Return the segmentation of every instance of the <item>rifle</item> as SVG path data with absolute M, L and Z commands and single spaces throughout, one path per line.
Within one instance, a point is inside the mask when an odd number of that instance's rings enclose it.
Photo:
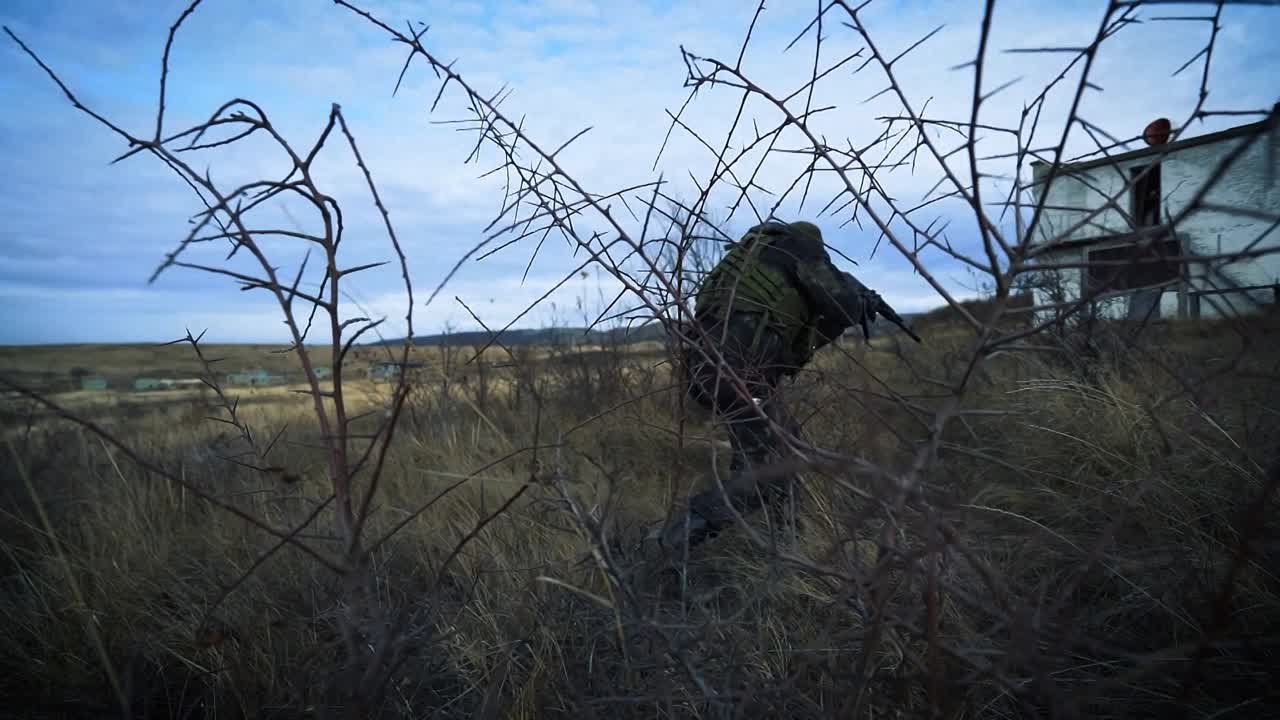
M 873 313 L 879 315 L 897 326 L 918 343 L 922 343 L 922 340 L 891 307 L 883 299 L 879 294 L 867 288 L 848 272 L 840 273 L 850 285 L 866 297 L 875 298 L 871 308 Z M 868 314 L 864 314 L 860 322 L 864 335 L 864 339 L 869 340 L 870 335 L 868 318 Z
M 922 343 L 922 339 L 907 325 L 904 319 L 900 316 L 876 293 L 873 308 L 874 312 L 885 319 L 899 327 L 901 330 L 918 343 Z M 869 340 L 869 327 L 866 314 L 861 321 L 862 328 L 864 333 L 864 338 Z

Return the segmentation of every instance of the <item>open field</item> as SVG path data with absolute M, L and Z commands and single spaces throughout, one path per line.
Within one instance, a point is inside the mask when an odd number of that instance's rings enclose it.
M 172 344 L 129 344 L 0 346 L 0 372 L 42 392 L 57 394 L 73 402 L 89 401 L 97 391 L 83 391 L 84 398 L 76 397 L 80 376 L 99 376 L 109 380 L 107 399 L 125 394 L 136 395 L 141 402 L 144 393 L 133 393 L 133 379 L 147 377 L 194 381 L 200 378 L 212 378 L 222 384 L 230 373 L 258 370 L 284 377 L 282 384 L 254 389 L 258 391 L 279 392 L 284 385 L 294 390 L 306 384 L 298 354 L 286 346 L 245 344 L 239 345 L 201 344 L 202 360 L 187 342 Z M 416 366 L 420 379 L 433 381 L 448 373 L 463 376 L 480 365 L 509 367 L 511 360 L 501 346 L 486 347 L 478 344 L 473 346 L 415 346 L 406 361 Z M 355 347 L 345 360 L 347 382 L 364 382 L 370 367 L 383 363 L 402 361 L 402 345 Z M 551 361 L 571 350 L 575 355 L 605 351 L 606 347 L 582 343 L 555 347 L 520 347 L 520 358 L 525 361 Z M 641 342 L 619 346 L 635 356 L 655 357 L 663 351 L 660 342 Z M 312 345 L 307 349 L 314 367 L 332 368 L 333 359 L 330 348 Z M 194 392 L 188 388 L 157 393 L 167 399 L 190 397 Z
M 0 103 L 6 134 L 5 339 L 161 337 L 179 317 L 219 338 L 271 338 L 314 345 L 72 345 L 0 349 L 0 716 L 270 720 L 516 719 L 1275 720 L 1280 712 L 1280 94 L 1266 62 L 1278 19 L 1247 3 L 1128 0 L 1103 3 L 684 3 L 462 3 L 181 3 L 121 11 L 117 3 L 20 3 L 0 10 L 16 102 Z M 734 485 L 737 503 L 698 511 L 719 533 L 690 549 L 662 532 L 698 492 Z M 697 390 L 738 416 L 729 427 L 693 401 Z M 709 362 L 716 362 L 716 389 L 687 385 Z M 422 339 L 401 357 L 383 334 Z
M 112 344 L 0 346 L 0 370 L 8 372 L 47 372 L 55 374 L 69 374 L 72 369 L 79 367 L 106 374 L 137 373 L 142 374 L 195 376 L 203 372 L 203 366 L 187 342 L 171 344 Z M 244 367 L 260 367 L 275 372 L 299 371 L 301 367 L 297 354 L 289 351 L 288 346 L 257 344 L 202 344 L 201 348 L 208 359 L 220 359 L 218 366 L 227 371 Z M 470 359 L 479 348 L 474 346 L 443 347 L 416 346 L 409 361 L 439 364 L 447 355 L 464 360 Z M 352 363 L 358 367 L 369 362 L 398 359 L 402 346 L 395 344 L 383 346 L 358 346 L 352 353 Z M 316 364 L 329 364 L 328 347 L 308 346 Z M 660 343 L 647 342 L 625 345 L 630 350 L 641 352 L 660 351 Z M 497 363 L 507 358 L 499 347 L 490 347 L 485 355 Z M 542 347 L 529 350 L 533 356 L 545 357 L 553 353 L 551 349 Z
M 976 413 L 942 437 L 929 502 L 969 555 L 950 555 L 933 581 L 945 589 L 935 597 L 906 564 L 885 565 L 887 583 L 872 582 L 886 517 L 874 511 L 875 477 L 818 467 L 804 473 L 792 535 L 769 512 L 749 522 L 767 545 L 755 545 L 746 529 L 730 531 L 691 554 L 686 574 L 609 577 L 572 507 L 606 527 L 612 564 L 632 569 L 635 541 L 675 496 L 711 481 L 712 453 L 725 462 L 723 437 L 696 414 L 682 424 L 667 368 L 643 353 L 540 351 L 527 366 L 511 360 L 481 381 L 475 364 L 432 375 L 412 392 L 366 532 L 385 541 L 371 557 L 378 594 L 407 622 L 402 661 L 389 668 L 386 700 L 365 716 L 505 717 L 721 717 L 731 708 L 746 717 L 926 717 L 931 706 L 951 717 L 1017 717 L 1046 712 L 1067 697 L 1089 717 L 1163 716 L 1190 707 L 1194 717 L 1266 717 L 1274 711 L 1280 607 L 1274 495 L 1264 501 L 1264 533 L 1248 526 L 1280 434 L 1279 358 L 1272 321 L 1244 335 L 1216 326 L 1164 327 L 1158 359 L 1117 348 L 1081 365 L 1016 353 L 990 360 L 970 402 Z M 133 463 L 108 442 L 64 422 L 47 418 L 8 434 L 3 517 L 2 694 L 54 712 L 105 718 L 120 693 L 141 716 L 318 717 L 342 698 L 342 671 L 354 657 L 341 622 L 343 586 L 332 573 L 237 519 Z M 329 495 L 309 397 L 282 388 L 241 389 L 243 419 L 258 439 L 278 436 L 267 475 L 221 458 L 243 457 L 243 440 L 194 397 L 177 395 L 113 416 L 111 407 L 134 400 L 109 393 L 71 393 L 54 399 L 100 419 L 137 454 L 237 508 L 285 528 L 302 520 Z M 936 326 L 924 347 L 848 341 L 825 351 L 788 391 L 808 441 L 894 468 L 909 458 L 920 428 L 885 387 L 916 403 L 934 402 L 927 378 L 949 376 L 966 333 Z M 337 521 L 324 514 L 299 536 L 319 549 L 335 549 Z M 355 383 L 352 403 L 371 410 L 387 400 L 390 386 Z M 81 351 L 80 362 L 107 367 L 144 350 Z M 878 636 L 871 633 L 875 613 L 896 619 Z M 935 638 L 916 633 L 936 611 Z M 1179 379 L 1195 382 L 1197 394 L 1177 395 Z M 902 533 L 918 532 L 904 514 Z

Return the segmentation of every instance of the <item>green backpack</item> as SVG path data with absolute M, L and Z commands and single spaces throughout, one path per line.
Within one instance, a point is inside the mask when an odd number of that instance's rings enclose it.
M 762 260 L 760 256 L 764 248 L 781 237 L 777 231 L 769 232 L 756 228 L 732 245 L 724 257 L 707 276 L 698 291 L 695 303 L 695 316 L 726 319 L 731 312 L 755 316 L 757 331 L 751 349 L 756 349 L 766 328 L 772 329 L 780 335 L 791 352 L 794 361 L 805 362 L 811 354 L 815 331 L 814 314 L 808 301 L 789 276 L 788 271 Z

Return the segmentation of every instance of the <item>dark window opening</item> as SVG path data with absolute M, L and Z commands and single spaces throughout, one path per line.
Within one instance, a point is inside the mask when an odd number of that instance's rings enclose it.
M 1131 213 L 1135 227 L 1141 228 L 1160 224 L 1161 180 L 1161 167 L 1157 164 L 1130 168 L 1131 194 Z
M 1140 249 L 1139 243 L 1089 251 L 1087 255 L 1088 267 L 1086 281 L 1089 294 L 1132 290 L 1160 285 L 1178 280 L 1181 276 L 1181 264 L 1176 258 L 1181 254 L 1177 240 L 1168 238 L 1155 240 L 1146 249 Z

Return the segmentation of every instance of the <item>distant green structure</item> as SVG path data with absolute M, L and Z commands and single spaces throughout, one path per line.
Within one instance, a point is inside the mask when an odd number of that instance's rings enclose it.
M 327 367 L 317 367 L 313 369 L 317 379 L 327 379 L 331 377 L 332 373 L 331 368 Z
M 226 381 L 228 385 L 246 385 L 265 384 L 265 379 L 267 374 L 265 370 L 254 370 L 229 373 L 226 377 Z
M 264 369 L 255 369 L 253 370 L 227 374 L 226 381 L 228 385 L 251 386 L 262 386 L 283 384 L 285 380 L 284 374 L 272 374 Z
M 134 380 L 133 386 L 135 391 L 149 391 L 169 389 L 173 387 L 173 381 L 169 379 L 161 378 L 139 377 Z
M 80 386 L 82 390 L 98 391 L 107 390 L 109 384 L 106 378 L 101 376 L 85 376 L 80 378 Z
M 401 363 L 397 362 L 380 362 L 370 365 L 367 371 L 368 378 L 375 382 L 386 382 L 399 380 L 401 374 L 411 375 L 419 371 L 424 367 L 424 363 L 418 362 Z

